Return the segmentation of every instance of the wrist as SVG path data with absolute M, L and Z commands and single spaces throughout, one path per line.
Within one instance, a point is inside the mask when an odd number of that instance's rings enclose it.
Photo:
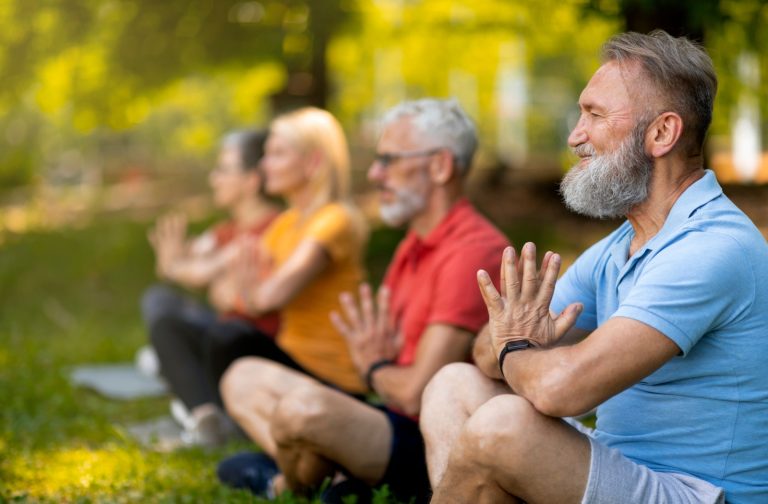
M 395 365 L 395 361 L 391 359 L 379 359 L 371 364 L 368 368 L 364 376 L 365 383 L 370 390 L 374 390 L 373 381 L 374 374 L 383 367 Z
M 538 348 L 538 344 L 537 344 L 531 340 L 525 339 L 516 339 L 514 340 L 506 341 L 502 347 L 498 354 L 498 364 L 502 377 L 504 377 L 503 365 L 506 358 L 510 353 L 531 349 Z

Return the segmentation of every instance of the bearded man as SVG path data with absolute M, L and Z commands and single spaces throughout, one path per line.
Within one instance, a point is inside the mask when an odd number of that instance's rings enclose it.
M 656 31 L 648 35 L 629 33 L 615 36 L 603 47 L 603 62 L 579 97 L 581 116 L 568 143 L 581 160 L 564 178 L 561 191 L 569 208 L 599 218 L 627 216 L 625 224 L 581 255 L 559 281 L 560 256 L 547 252 L 537 270 L 535 246 L 527 242 L 518 256 L 511 248 L 504 252 L 500 293 L 493 286 L 486 271 L 477 275 L 490 315 L 489 328 L 478 337 L 474 351 L 478 367 L 456 363 L 441 369 L 425 391 L 421 425 L 427 447 L 430 478 L 435 490 L 433 502 L 620 503 L 768 503 L 768 247 L 756 226 L 723 194 L 713 172 L 703 169 L 702 146 L 711 118 L 717 83 L 711 60 L 702 49 L 687 40 Z M 570 418 L 596 408 L 597 428 L 589 430 Z
M 359 503 L 370 501 L 372 487 L 385 484 L 400 501 L 426 502 L 430 494 L 423 443 L 417 422 L 424 386 L 443 365 L 468 359 L 474 335 L 488 322 L 488 314 L 475 282 L 476 270 L 489 268 L 498 275 L 501 254 L 509 241 L 471 206 L 464 196 L 464 184 L 477 144 L 475 125 L 454 100 L 427 99 L 402 103 L 386 114 L 374 161 L 367 175 L 379 191 L 382 218 L 391 226 L 407 225 L 408 233 L 398 248 L 375 301 L 370 286 L 361 286 L 358 301 L 349 292 L 341 297 L 341 310 L 331 318 L 348 343 L 351 357 L 368 386 L 384 401 L 379 408 L 335 389 L 317 379 L 261 358 L 239 359 L 222 379 L 222 394 L 228 412 L 266 453 L 238 455 L 220 464 L 219 476 L 227 484 L 248 488 L 258 494 L 271 495 L 287 488 L 302 494 L 317 489 L 326 478 L 339 477 L 322 499 L 326 502 L 342 502 L 347 495 L 357 495 Z

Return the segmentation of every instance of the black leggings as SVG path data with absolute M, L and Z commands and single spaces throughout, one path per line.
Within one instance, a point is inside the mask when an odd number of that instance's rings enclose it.
M 275 344 L 274 340 L 246 321 L 237 319 L 220 320 L 208 325 L 193 323 L 171 314 L 160 318 L 151 324 L 150 333 L 152 344 L 159 357 L 161 373 L 168 383 L 173 393 L 178 396 L 189 410 L 206 403 L 222 404 L 218 389 L 220 379 L 231 363 L 238 358 L 248 356 L 263 357 L 305 373 L 304 369 Z

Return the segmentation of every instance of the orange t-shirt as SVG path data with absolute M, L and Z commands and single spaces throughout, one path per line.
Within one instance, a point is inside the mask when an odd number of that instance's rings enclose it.
M 329 319 L 329 312 L 339 309 L 339 294 L 345 291 L 355 292 L 364 276 L 361 263 L 366 237 L 361 235 L 355 224 L 355 217 L 349 207 L 339 203 L 330 203 L 320 208 L 310 216 L 302 219 L 300 214 L 295 208 L 283 212 L 273 223 L 263 236 L 263 246 L 270 255 L 273 267 L 278 267 L 288 259 L 302 241 L 309 239 L 321 245 L 331 259 L 330 264 L 281 310 L 281 327 L 276 340 L 278 345 L 304 368 L 318 377 L 353 393 L 365 392 L 366 388 L 353 365 L 344 337 L 336 331 Z

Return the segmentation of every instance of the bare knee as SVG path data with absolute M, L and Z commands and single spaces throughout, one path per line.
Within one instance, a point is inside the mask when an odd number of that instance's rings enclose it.
M 459 444 L 464 455 L 475 463 L 487 467 L 493 465 L 503 459 L 508 466 L 509 460 L 519 460 L 524 463 L 524 454 L 537 444 L 535 433 L 538 422 L 546 421 L 544 416 L 540 413 L 525 399 L 515 395 L 510 394 L 492 398 L 476 410 L 466 423 L 461 435 Z
M 238 418 L 243 411 L 249 409 L 250 400 L 253 400 L 253 390 L 255 385 L 261 381 L 260 376 L 262 373 L 262 364 L 259 359 L 251 357 L 245 357 L 235 360 L 227 369 L 221 379 L 219 384 L 221 396 L 227 410 L 234 418 Z
M 311 440 L 315 431 L 323 428 L 322 426 L 327 423 L 332 412 L 327 397 L 328 391 L 325 386 L 314 384 L 307 384 L 296 388 L 280 400 L 275 410 L 271 424 L 271 434 L 277 443 L 287 443 L 305 440 Z
M 449 394 L 453 395 L 460 385 L 468 379 L 472 379 L 475 371 L 478 371 L 476 367 L 470 364 L 464 363 L 452 363 L 444 366 L 434 375 L 425 388 L 422 398 L 422 404 L 429 402 L 433 402 L 442 398 Z

